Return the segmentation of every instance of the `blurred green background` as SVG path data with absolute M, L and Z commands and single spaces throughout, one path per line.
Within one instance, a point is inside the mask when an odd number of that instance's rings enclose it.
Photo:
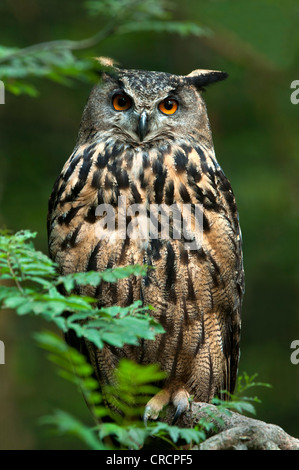
M 126 68 L 140 68 L 186 74 L 197 68 L 224 70 L 230 74 L 227 81 L 210 87 L 205 94 L 218 160 L 231 182 L 237 199 L 244 242 L 244 259 L 246 274 L 246 290 L 243 312 L 240 372 L 258 373 L 258 380 L 272 384 L 272 389 L 264 388 L 254 390 L 262 401 L 257 407 L 257 418 L 282 426 L 290 434 L 299 438 L 299 366 L 290 362 L 290 343 L 299 337 L 298 286 L 299 114 L 299 107 L 290 102 L 291 82 L 299 78 L 299 3 L 291 0 L 193 0 L 182 2 L 176 0 L 174 18 L 194 21 L 212 30 L 209 37 L 181 37 L 175 34 L 138 32 L 110 38 L 98 47 L 82 52 L 81 56 L 110 56 Z M 14 230 L 27 229 L 38 232 L 36 247 L 47 253 L 46 219 L 48 198 L 55 180 L 74 145 L 81 116 L 91 85 L 78 83 L 71 88 L 36 78 L 35 83 L 41 94 L 37 97 L 6 95 L 6 104 L 0 106 L 0 226 Z M 0 365 L 0 449 L 73 449 L 84 447 L 76 438 L 55 436 L 37 422 L 39 418 L 57 408 L 63 409 L 92 424 L 83 399 L 78 391 L 56 375 L 54 369 L 32 338 L 34 332 L 48 326 L 34 318 L 17 318 L 12 312 L 3 312 L 0 318 L 0 338 L 6 346 L 6 365 Z M 83 39 L 96 33 L 104 24 L 100 17 L 88 18 L 82 1 L 63 0 L 2 0 L 0 6 L 0 44 L 11 47 L 25 47 L 32 44 L 57 39 Z

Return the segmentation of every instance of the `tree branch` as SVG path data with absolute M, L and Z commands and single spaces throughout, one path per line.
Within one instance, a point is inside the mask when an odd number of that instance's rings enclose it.
M 51 50 L 65 49 L 70 50 L 78 50 L 87 49 L 92 47 L 100 43 L 106 39 L 110 36 L 117 30 L 117 26 L 114 22 L 110 22 L 105 28 L 101 30 L 91 37 L 81 40 L 76 41 L 72 40 L 57 40 L 45 42 L 33 45 L 19 50 L 7 55 L 0 58 L 0 63 L 6 62 L 17 57 L 26 56 L 37 53 L 42 51 Z
M 192 448 L 192 450 L 299 450 L 299 439 L 293 437 L 288 434 L 279 426 L 241 415 L 235 412 L 226 413 L 218 410 L 217 406 L 205 403 L 195 402 L 191 404 L 190 410 L 182 415 L 176 424 L 181 427 L 194 427 L 202 419 L 209 421 L 213 421 L 217 427 L 205 441 L 199 445 Z M 166 419 L 170 421 L 173 414 L 174 410 L 170 410 Z

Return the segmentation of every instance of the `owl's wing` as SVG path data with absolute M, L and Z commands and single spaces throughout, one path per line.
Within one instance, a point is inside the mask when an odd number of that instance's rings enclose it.
M 236 383 L 240 354 L 241 318 L 242 303 L 245 290 L 245 280 L 243 260 L 242 237 L 235 197 L 229 181 L 220 167 L 219 167 L 216 174 L 217 185 L 219 189 L 218 196 L 222 202 L 222 204 L 226 211 L 228 218 L 228 222 L 232 230 L 234 241 L 232 255 L 235 260 L 235 269 L 232 273 L 232 286 L 230 293 L 233 301 L 231 313 L 231 321 L 227 323 L 225 330 L 225 335 L 227 346 L 225 353 L 228 366 L 229 376 L 227 384 L 227 390 L 231 393 L 233 393 Z

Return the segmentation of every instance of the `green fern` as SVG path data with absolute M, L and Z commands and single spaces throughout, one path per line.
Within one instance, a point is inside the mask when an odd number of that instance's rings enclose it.
M 93 370 L 86 358 L 77 351 L 69 346 L 58 336 L 52 332 L 46 331 L 34 335 L 39 345 L 48 352 L 48 358 L 55 366 L 56 370 L 60 376 L 74 384 L 84 396 L 87 404 L 97 424 L 92 429 L 65 411 L 55 410 L 52 415 L 44 417 L 40 420 L 40 424 L 54 426 L 58 433 L 75 435 L 91 449 L 104 449 L 111 448 L 111 438 L 118 442 L 119 448 L 115 444 L 113 448 L 125 449 L 129 448 L 138 450 L 143 447 L 149 438 L 166 441 L 171 447 L 177 448 L 177 442 L 188 444 L 193 442 L 198 444 L 206 438 L 205 429 L 211 428 L 210 423 L 204 423 L 194 429 L 185 429 L 159 422 L 152 422 L 145 426 L 141 418 L 147 400 L 155 393 L 160 390 L 151 384 L 164 378 L 165 374 L 159 370 L 157 365 L 142 366 L 128 360 L 121 360 L 118 367 L 115 371 L 115 384 L 104 387 L 102 396 L 98 389 L 98 383 L 93 377 Z M 104 404 L 103 394 L 108 403 L 119 410 L 114 412 Z M 112 422 L 102 422 L 103 418 L 111 418 Z
M 104 281 L 114 283 L 119 279 L 131 276 L 140 276 L 146 274 L 147 267 L 137 266 L 128 266 L 100 273 L 94 272 L 69 274 L 65 276 L 58 276 L 56 264 L 43 254 L 35 250 L 31 240 L 37 235 L 28 231 L 20 231 L 14 235 L 4 234 L 0 235 L 0 259 L 1 279 L 13 285 L 0 285 L 0 303 L 3 307 L 15 310 L 18 315 L 33 314 L 53 323 L 64 332 L 71 330 L 75 331 L 76 335 L 93 343 L 101 349 L 105 342 L 119 348 L 125 344 L 137 345 L 140 338 L 151 340 L 165 331 L 154 319 L 150 314 L 151 307 L 142 307 L 139 301 L 126 308 L 121 308 L 117 306 L 98 309 L 93 298 L 72 294 L 71 290 L 77 285 L 91 285 L 96 286 Z M 59 290 L 63 285 L 68 295 L 62 295 Z M 67 310 L 68 316 L 63 315 Z
M 254 403 L 259 403 L 258 397 L 248 397 L 243 395 L 253 387 L 270 385 L 255 381 L 256 374 L 250 377 L 246 372 L 238 378 L 235 395 L 229 394 L 230 401 L 225 401 L 215 398 L 212 403 L 217 405 L 218 413 L 213 409 L 206 408 L 207 418 L 202 418 L 193 429 L 184 429 L 161 422 L 150 422 L 145 428 L 142 418 L 144 407 L 150 397 L 159 391 L 153 384 L 160 382 L 166 375 L 155 365 L 139 365 L 128 360 L 122 360 L 115 371 L 114 382 L 99 392 L 98 383 L 93 376 L 93 369 L 84 356 L 66 344 L 62 338 L 53 332 L 43 332 L 35 335 L 39 345 L 48 352 L 49 360 L 53 362 L 60 376 L 76 385 L 84 396 L 93 417 L 98 424 L 92 428 L 81 422 L 65 411 L 57 410 L 50 416 L 42 418 L 42 423 L 55 427 L 59 433 L 76 435 L 90 449 L 126 448 L 141 449 L 149 439 L 161 439 L 176 449 L 186 443 L 190 446 L 201 443 L 212 432 L 216 432 L 221 420 L 220 413 L 229 414 L 231 410 L 243 413 L 255 413 Z M 115 306 L 99 309 L 93 298 L 73 294 L 75 287 L 85 285 L 96 286 L 102 282 L 116 282 L 120 279 L 130 276 L 144 276 L 148 268 L 144 266 L 128 266 L 102 272 L 75 273 L 64 276 L 58 275 L 57 266 L 44 254 L 35 250 L 33 243 L 36 234 L 26 230 L 14 234 L 4 231 L 0 232 L 0 307 L 14 310 L 19 315 L 35 315 L 56 325 L 63 333 L 72 330 L 80 337 L 92 342 L 97 347 L 101 349 L 105 343 L 118 347 L 128 344 L 137 345 L 140 339 L 154 340 L 157 334 L 163 334 L 164 330 L 150 315 L 151 307 L 142 307 L 139 301 L 126 308 Z M 106 417 L 110 417 L 110 422 L 102 422 Z M 59 293 L 63 287 L 66 295 Z M 108 401 L 110 408 L 105 406 Z

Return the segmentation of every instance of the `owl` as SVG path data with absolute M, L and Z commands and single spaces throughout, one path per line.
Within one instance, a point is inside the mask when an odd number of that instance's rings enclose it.
M 115 370 L 121 358 L 128 358 L 140 364 L 157 364 L 167 374 L 159 392 L 145 406 L 144 420 L 157 419 L 164 406 L 173 404 L 175 420 L 188 409 L 191 396 L 195 401 L 210 402 L 215 395 L 221 396 L 223 390 L 233 392 L 238 368 L 242 302 L 244 281 L 241 232 L 235 198 L 230 184 L 216 159 L 206 107 L 202 94 L 204 87 L 227 77 L 224 72 L 198 69 L 185 76 L 159 72 L 123 69 L 115 67 L 102 72 L 101 80 L 92 90 L 84 110 L 74 151 L 65 164 L 55 184 L 49 201 L 48 224 L 49 252 L 63 274 L 133 265 L 146 265 L 150 267 L 145 275 L 120 280 L 117 284 L 102 283 L 97 287 L 85 286 L 79 293 L 95 297 L 99 307 L 117 305 L 125 307 L 137 300 L 154 307 L 152 314 L 166 331 L 152 340 L 143 340 L 136 346 L 129 345 L 119 348 L 107 344 L 100 350 L 90 343 L 74 337 L 67 338 L 71 344 L 86 352 L 101 386 L 112 383 Z

